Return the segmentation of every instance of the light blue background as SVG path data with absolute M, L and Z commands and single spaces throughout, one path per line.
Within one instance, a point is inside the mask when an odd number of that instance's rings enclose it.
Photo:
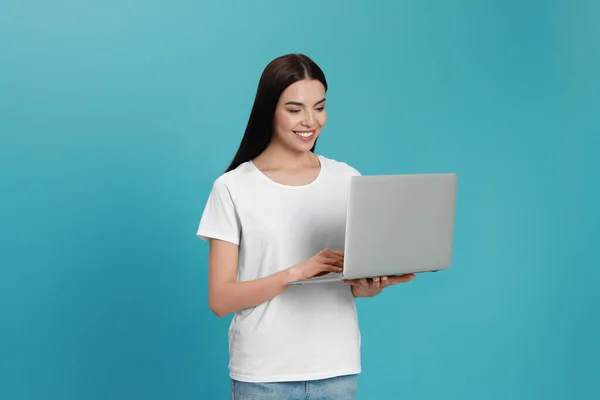
M 0 5 L 0 221 L 0 398 L 8 400 L 228 399 L 226 319 L 215 318 L 207 307 L 207 246 L 193 236 L 213 180 L 226 168 L 244 131 L 260 72 L 273 57 L 290 52 L 305 52 L 321 65 L 329 80 L 329 123 L 318 146 L 318 153 L 349 162 L 364 174 L 453 171 L 460 175 L 453 270 L 424 277 L 372 299 L 359 300 L 365 368 L 360 380 L 360 399 L 600 399 L 600 220 L 599 137 L 600 5 L 594 1 L 285 1 L 48 1 L 14 0 Z

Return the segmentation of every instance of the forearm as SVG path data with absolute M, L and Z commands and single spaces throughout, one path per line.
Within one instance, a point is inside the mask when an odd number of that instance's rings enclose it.
M 236 282 L 227 282 L 222 284 L 213 290 L 209 297 L 209 301 L 211 309 L 217 316 L 222 317 L 236 311 L 257 306 L 273 298 L 283 292 L 291 285 L 288 282 L 294 281 L 291 270 L 285 270 L 266 277 L 248 281 Z

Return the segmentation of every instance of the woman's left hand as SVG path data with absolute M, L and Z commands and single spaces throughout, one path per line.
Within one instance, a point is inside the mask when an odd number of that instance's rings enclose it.
M 400 283 L 405 283 L 415 279 L 415 274 L 406 274 L 399 276 L 385 276 L 352 280 L 346 280 L 345 283 L 352 285 L 356 297 L 370 297 L 379 294 L 384 288 L 396 285 Z

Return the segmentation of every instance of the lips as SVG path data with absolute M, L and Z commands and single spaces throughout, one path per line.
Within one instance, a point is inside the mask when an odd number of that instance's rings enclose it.
M 311 141 L 315 134 L 315 130 L 311 130 L 309 131 L 294 131 L 295 135 L 300 139 L 304 141 Z

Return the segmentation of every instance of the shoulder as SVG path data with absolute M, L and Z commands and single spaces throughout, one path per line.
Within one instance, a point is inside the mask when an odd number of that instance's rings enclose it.
M 352 166 L 347 162 L 330 158 L 320 155 L 319 156 L 320 159 L 328 169 L 335 173 L 342 175 L 354 176 L 361 175 L 361 174 L 356 168 Z
M 244 163 L 234 169 L 226 172 L 217 177 L 213 182 L 213 189 L 219 190 L 223 190 L 234 191 L 241 185 L 242 185 L 247 181 L 247 177 L 250 172 L 248 163 Z
M 247 174 L 247 165 L 243 164 L 233 170 L 225 172 L 213 179 L 212 184 L 210 188 L 209 201 L 235 205 L 240 197 L 243 198 L 243 193 L 246 192 L 245 187 L 248 183 Z

